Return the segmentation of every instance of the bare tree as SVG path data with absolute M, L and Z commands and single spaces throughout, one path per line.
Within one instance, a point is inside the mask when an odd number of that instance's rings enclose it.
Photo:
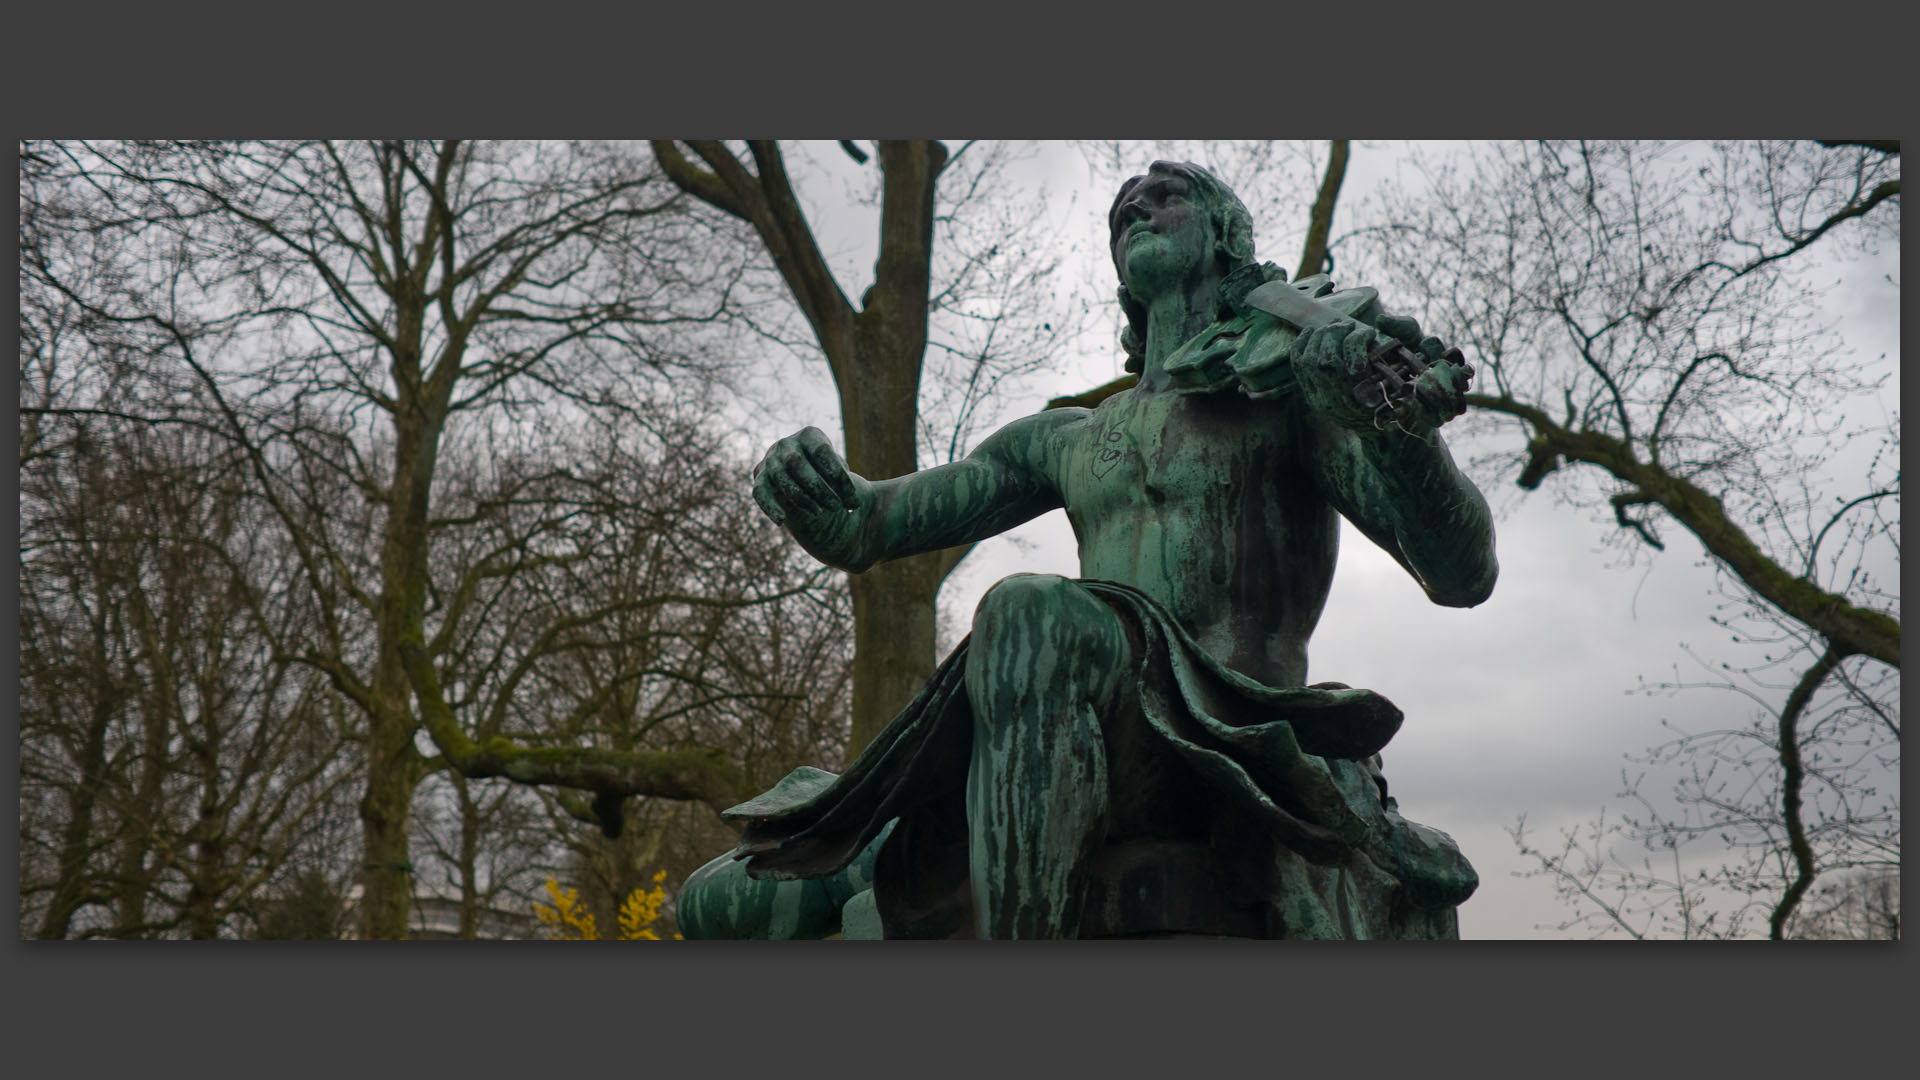
M 474 717 L 473 740 L 481 746 L 505 737 L 523 757 L 605 755 L 610 762 L 719 754 L 741 773 L 743 789 L 771 783 L 801 761 L 833 760 L 845 744 L 847 617 L 823 569 L 812 565 L 751 503 L 741 482 L 746 467 L 712 450 L 709 430 L 686 418 L 654 414 L 642 425 L 584 425 L 515 466 L 493 458 L 489 468 L 540 477 L 538 484 L 515 484 L 516 500 L 482 499 L 444 548 L 460 563 L 474 563 L 459 551 L 541 550 L 545 561 L 518 574 L 477 583 L 448 602 L 468 605 L 475 614 L 448 623 L 463 628 L 440 652 L 436 678 L 453 694 L 449 710 Z M 547 842 L 578 852 L 583 864 L 523 860 L 511 885 L 530 901 L 549 874 L 590 868 L 600 879 L 585 895 L 607 915 L 657 868 L 693 869 L 654 860 L 669 832 L 731 835 L 710 813 L 690 814 L 643 796 L 614 817 L 604 788 L 584 794 L 555 789 L 541 796 L 554 815 Z M 459 841 L 436 844 L 460 870 L 463 896 L 481 879 L 471 868 L 474 808 L 461 810 Z M 465 506 L 474 473 L 454 469 L 445 502 Z M 549 514 L 524 513 L 528 505 L 576 508 L 562 535 Z M 738 796 L 729 791 L 709 804 L 722 809 Z M 548 523 L 543 536 L 526 534 L 533 522 Z M 559 471 L 558 460 L 591 463 Z M 476 784 L 462 800 L 482 798 Z
M 1570 503 L 1604 508 L 1623 547 L 1659 552 L 1668 525 L 1690 532 L 1724 578 L 1730 603 L 1720 622 L 1763 654 L 1722 683 L 1757 698 L 1759 726 L 1735 732 L 1683 734 L 1652 757 L 1684 769 L 1674 807 L 1648 804 L 1617 826 L 1673 858 L 1686 839 L 1718 835 L 1734 854 L 1717 881 L 1733 894 L 1764 895 L 1769 936 L 1786 936 L 1796 907 L 1822 871 L 1860 865 L 1862 848 L 1897 846 L 1897 792 L 1884 804 L 1854 765 L 1898 754 L 1898 726 L 1833 719 L 1897 716 L 1900 621 L 1891 572 L 1898 564 L 1898 421 L 1873 407 L 1886 368 L 1849 355 L 1820 313 L 1814 258 L 1898 240 L 1898 144 L 1856 142 L 1705 144 L 1554 142 L 1480 145 L 1448 158 L 1415 157 L 1412 181 L 1389 188 L 1348 247 L 1379 264 L 1400 295 L 1424 301 L 1427 322 L 1467 347 L 1486 390 L 1467 399 L 1481 418 L 1525 448 L 1503 458 L 1523 489 L 1552 485 Z M 1604 822 L 1596 822 L 1555 853 L 1521 844 L 1601 922 L 1643 933 L 1656 909 L 1679 911 L 1679 932 L 1736 931 L 1747 905 L 1702 906 L 1698 886 L 1715 874 L 1610 863 Z
M 1534 842 L 1523 823 L 1512 830 L 1517 846 L 1572 910 L 1558 928 L 1600 936 L 1730 938 L 1764 933 L 1776 938 L 1801 936 L 1802 902 L 1818 897 L 1826 908 L 1847 882 L 1899 872 L 1899 840 L 1897 671 L 1857 655 L 1839 663 L 1817 665 L 1790 686 L 1762 671 L 1737 671 L 1701 663 L 1702 677 L 1646 686 L 1650 694 L 1711 692 L 1752 705 L 1748 723 L 1715 730 L 1675 730 L 1671 739 L 1632 759 L 1635 767 L 1623 773 L 1619 807 L 1560 835 L 1551 846 Z M 1654 777 L 1673 778 L 1671 792 L 1647 791 Z M 1814 889 L 1816 878 L 1824 875 L 1838 884 Z
M 1040 364 L 1074 335 L 1087 308 L 1040 303 L 1054 268 L 1036 236 L 1044 224 L 1039 207 L 1012 207 L 999 183 L 1009 156 L 1005 147 L 969 143 L 952 152 L 940 141 L 878 141 L 878 254 L 871 282 L 855 304 L 835 277 L 788 169 L 786 151 L 763 139 L 738 149 L 718 141 L 653 141 L 654 155 L 673 182 L 692 196 L 750 225 L 807 325 L 807 343 L 787 334 L 783 341 L 823 353 L 839 394 L 847 462 L 856 472 L 877 480 L 917 470 L 924 452 L 955 458 L 982 419 L 977 405 L 1007 373 Z M 934 668 L 937 590 L 968 549 L 960 548 L 886 563 L 850 578 L 856 641 L 852 698 L 854 748 L 862 747 L 911 699 Z M 870 155 L 850 141 L 845 150 L 863 165 Z M 934 412 L 945 414 L 940 423 L 919 423 Z M 923 391 L 923 377 L 931 373 L 931 396 Z
M 334 716 L 339 703 L 323 680 L 264 646 L 268 635 L 286 635 L 313 613 L 286 590 L 294 563 L 271 533 L 259 536 L 260 510 L 234 482 L 234 462 L 202 431 L 143 429 L 100 416 L 68 414 L 43 424 L 44 448 L 22 474 L 22 910 L 33 936 L 230 936 L 239 932 L 255 899 L 320 853 L 328 824 L 349 808 L 338 796 L 351 775 L 351 756 Z
M 22 933 L 37 936 L 214 936 L 241 932 L 255 903 L 306 864 L 324 861 L 353 761 L 337 716 L 341 700 L 324 682 L 263 644 L 264 637 L 298 633 L 314 619 L 313 606 L 287 587 L 297 565 L 239 478 L 244 470 L 226 441 L 182 416 L 154 425 L 143 419 L 179 388 L 149 371 L 104 320 L 73 300 L 52 277 L 95 293 L 127 287 L 115 235 L 65 228 L 72 207 L 50 181 L 56 161 L 28 152 L 22 156 L 21 273 L 21 868 Z
M 1793 937 L 1814 940 L 1898 940 L 1900 936 L 1900 877 L 1896 872 L 1842 874 L 1808 901 L 1797 914 Z
M 459 905 L 454 936 L 465 940 L 494 935 L 489 924 L 503 912 L 524 919 L 530 914 L 527 899 L 544 879 L 557 839 L 535 790 L 503 780 L 470 780 L 456 770 L 438 770 L 422 782 L 415 814 L 416 905 L 421 894 Z
M 342 936 L 347 916 L 346 892 L 339 882 L 320 869 L 308 868 L 294 875 L 280 888 L 258 900 L 253 907 L 250 937 L 256 940 L 333 940 Z
M 550 651 L 528 675 L 532 690 L 518 699 L 581 702 L 558 738 L 613 747 L 715 747 L 740 766 L 746 787 L 761 790 L 801 763 L 832 766 L 846 754 L 851 653 L 845 595 L 751 503 L 737 466 L 696 478 L 660 475 L 659 471 L 631 465 L 610 470 L 628 504 L 648 511 L 598 515 L 609 536 L 607 558 L 567 568 L 550 589 L 550 602 L 577 606 L 580 596 L 610 601 L 668 594 L 725 598 L 776 594 L 764 604 L 635 605 L 602 636 Z M 638 798 L 628 810 L 630 827 L 614 837 L 595 827 L 565 829 L 560 813 L 592 826 L 599 818 L 557 790 L 546 794 L 571 860 L 559 867 L 608 927 L 621 901 L 663 869 L 676 883 L 734 839 L 718 819 L 661 799 Z M 667 457 L 683 466 L 700 460 L 690 447 Z M 611 447 L 594 456 L 619 460 Z
M 219 435 L 297 562 L 300 589 L 314 605 L 314 633 L 268 635 L 272 657 L 318 670 L 350 713 L 364 755 L 362 936 L 406 935 L 411 801 L 420 779 L 437 766 L 532 783 L 569 784 L 596 792 L 609 829 L 623 797 L 638 794 L 726 803 L 738 796 L 738 769 L 707 749 L 524 748 L 489 729 L 469 686 L 445 682 L 456 643 L 471 640 L 487 584 L 592 557 L 590 545 L 569 532 L 588 511 L 571 498 L 595 480 L 562 461 L 541 472 L 494 472 L 484 494 L 446 512 L 435 495 L 443 445 L 538 438 L 591 416 L 637 416 L 672 372 L 711 377 L 701 334 L 718 326 L 739 269 L 712 240 L 717 221 L 684 212 L 683 199 L 641 158 L 618 146 L 382 142 L 35 144 L 23 148 L 23 211 L 64 241 L 24 271 L 61 298 L 85 327 L 93 357 L 139 372 L 143 395 L 126 413 L 138 424 L 184 423 Z M 466 548 L 464 561 L 436 551 L 436 539 L 491 513 L 514 522 L 492 549 Z M 516 628 L 535 651 L 614 613 L 595 608 Z M 23 456 L 44 452 L 38 414 L 23 409 Z M 415 745 L 424 729 L 442 750 L 436 761 Z

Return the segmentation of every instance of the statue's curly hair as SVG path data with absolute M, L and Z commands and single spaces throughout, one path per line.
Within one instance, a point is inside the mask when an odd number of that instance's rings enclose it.
M 1146 174 L 1132 177 L 1122 185 L 1109 211 L 1109 251 L 1117 235 L 1118 215 L 1121 206 L 1135 188 L 1156 172 L 1179 175 L 1188 181 L 1197 196 L 1205 200 L 1218 238 L 1217 251 L 1224 271 L 1229 272 L 1254 263 L 1251 215 L 1237 196 L 1207 169 L 1192 163 L 1154 161 Z M 1126 354 L 1125 371 L 1138 374 L 1144 367 L 1144 338 L 1147 316 L 1146 309 L 1122 283 L 1118 291 L 1118 299 L 1127 324 L 1120 337 L 1120 343 Z M 1116 272 L 1121 269 L 1116 256 Z

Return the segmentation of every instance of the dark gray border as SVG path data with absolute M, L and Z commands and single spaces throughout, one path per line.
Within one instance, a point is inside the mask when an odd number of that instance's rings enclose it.
M 1395 14 L 1376 6 L 1206 8 L 862 5 L 850 15 L 798 4 L 769 11 L 728 6 L 700 26 L 686 12 L 562 6 L 410 8 L 392 3 L 352 6 L 89 10 L 59 21 L 42 5 L 12 16 L 11 99 L 26 135 L 336 133 L 464 121 L 479 134 L 693 134 L 712 129 L 815 136 L 957 133 L 1020 136 L 1751 134 L 1884 133 L 1893 129 L 1897 51 L 1862 36 L 1897 33 L 1892 23 L 1823 8 L 1813 22 L 1757 11 L 1688 17 L 1678 6 L 1529 8 L 1498 14 L 1441 5 Z M 1235 1067 L 1271 1075 L 1330 1058 L 1367 1074 L 1406 1065 L 1438 1073 L 1598 1071 L 1711 1060 L 1713 1075 L 1764 1062 L 1770 1073 L 1876 1059 L 1897 1030 L 1899 947 L 1766 948 L 1495 943 L 1374 947 L 1166 942 L 1135 946 L 662 945 L 638 954 L 515 945 L 222 946 L 15 944 L 6 965 L 8 1058 L 95 1074 L 113 1065 L 381 1076 L 420 1066 L 494 1072 L 832 1070 L 946 1074 L 969 1066 L 1014 1074 Z M 8 634 L 17 634 L 17 581 L 7 578 Z M 8 783 L 17 796 L 17 741 L 9 741 Z M 4 674 L 17 690 L 17 648 L 6 649 Z M 1243 57 L 1227 66 L 1197 63 L 1221 52 Z M 1183 12 L 1201 15 L 1181 46 Z

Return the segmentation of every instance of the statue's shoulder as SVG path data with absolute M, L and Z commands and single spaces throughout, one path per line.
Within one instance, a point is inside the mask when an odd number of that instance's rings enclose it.
M 1057 472 L 1060 462 L 1072 453 L 1073 448 L 1092 421 L 1094 410 L 1075 407 L 1050 408 L 1012 421 L 987 437 L 969 456 L 995 459 L 1023 470 L 1032 470 L 1051 476 Z
M 1072 437 L 1074 432 L 1089 425 L 1096 414 L 1097 409 L 1071 406 L 1051 408 L 1014 420 L 1004 426 L 996 436 L 1004 433 L 1023 440 L 1055 440 Z

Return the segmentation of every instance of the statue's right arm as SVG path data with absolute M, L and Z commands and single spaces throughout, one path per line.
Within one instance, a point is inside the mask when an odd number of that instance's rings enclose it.
M 880 481 L 870 481 L 851 471 L 820 430 L 810 427 L 775 443 L 755 471 L 754 497 L 763 510 L 820 562 L 858 573 L 884 561 L 987 539 L 1063 504 L 1055 478 L 1062 437 L 1076 423 L 1084 423 L 1088 410 L 1059 408 L 1017 420 L 996 431 L 960 461 Z
M 1455 607 L 1474 607 L 1488 598 L 1498 577 L 1492 516 L 1481 491 L 1457 468 L 1438 429 L 1455 413 L 1435 408 L 1430 400 L 1462 399 L 1470 369 L 1436 362 L 1418 377 L 1440 392 L 1409 410 L 1412 426 L 1377 424 L 1353 392 L 1356 380 L 1365 379 L 1377 328 L 1347 321 L 1308 332 L 1295 344 L 1293 364 L 1317 448 L 1311 457 L 1324 496 L 1344 517 L 1402 565 L 1435 603 Z M 1395 337 L 1415 338 L 1419 327 L 1410 317 L 1386 316 L 1396 324 Z M 1433 361 L 1440 359 L 1439 339 L 1426 339 L 1421 346 Z

